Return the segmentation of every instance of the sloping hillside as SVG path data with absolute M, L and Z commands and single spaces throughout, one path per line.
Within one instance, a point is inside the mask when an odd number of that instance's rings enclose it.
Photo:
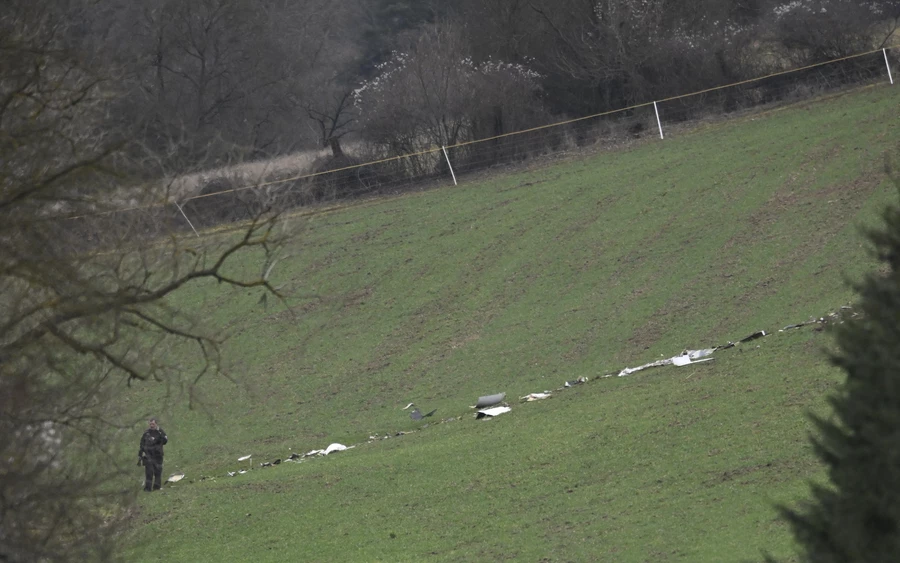
M 820 470 L 806 445 L 806 410 L 819 408 L 839 374 L 822 357 L 829 340 L 817 325 L 779 334 L 776 329 L 835 311 L 853 299 L 844 282 L 871 267 L 858 226 L 875 223 L 882 204 L 895 198 L 882 172 L 883 153 L 900 142 L 897 88 L 876 87 L 704 127 L 634 148 L 320 214 L 290 218 L 304 233 L 274 274 L 291 292 L 289 307 L 259 304 L 259 294 L 202 288 L 185 300 L 201 305 L 210 322 L 230 327 L 229 360 L 238 383 L 210 379 L 201 386 L 203 408 L 190 412 L 154 387 L 134 389 L 122 404 L 134 413 L 159 412 L 169 434 L 167 470 L 183 469 L 188 479 L 142 501 L 133 536 L 133 560 L 298 560 L 325 561 L 501 560 L 716 561 L 758 557 L 762 548 L 787 556 L 792 542 L 771 505 L 796 499 Z M 654 368 L 621 378 L 600 376 L 694 349 L 724 344 L 761 329 L 774 335 L 712 354 L 715 360 L 694 366 Z M 358 446 L 346 452 L 227 477 L 244 453 L 264 462 L 335 443 Z M 475 420 L 469 408 L 480 395 L 506 391 L 514 410 L 494 420 Z M 558 387 L 581 376 L 590 380 L 543 401 L 518 405 L 517 397 Z M 415 423 L 402 408 L 412 401 L 435 416 Z

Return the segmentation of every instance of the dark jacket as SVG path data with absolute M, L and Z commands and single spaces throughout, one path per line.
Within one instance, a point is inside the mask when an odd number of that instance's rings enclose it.
M 147 429 L 142 436 L 140 444 L 139 457 L 142 459 L 146 457 L 158 460 L 163 459 L 163 447 L 167 442 L 167 436 L 161 427 L 156 429 Z

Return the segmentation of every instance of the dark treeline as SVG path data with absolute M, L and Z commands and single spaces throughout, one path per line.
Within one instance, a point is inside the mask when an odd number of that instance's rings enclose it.
M 330 147 L 334 167 L 384 155 L 486 137 L 566 118 L 598 113 L 870 50 L 883 45 L 900 21 L 900 0 L 447 0 L 144 0 L 56 0 L 40 3 L 57 30 L 56 41 L 104 81 L 108 102 L 106 127 L 122 131 L 144 151 L 180 172 L 204 162 L 207 167 L 223 163 L 228 157 L 261 158 L 314 148 Z M 0 17 L 28 32 L 27 18 L 13 7 Z M 725 95 L 705 102 L 724 111 L 734 110 L 738 102 Z

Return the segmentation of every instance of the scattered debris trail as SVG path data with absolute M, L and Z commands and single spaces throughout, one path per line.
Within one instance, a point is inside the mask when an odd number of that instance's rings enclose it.
M 634 367 L 627 367 L 615 372 L 596 376 L 595 379 L 627 376 L 646 369 L 671 365 L 679 367 L 712 361 L 714 352 L 727 349 L 770 336 L 770 332 L 759 330 L 735 342 L 728 341 L 725 345 L 693 350 L 684 350 L 680 354 Z M 505 401 L 506 393 L 502 392 L 479 397 L 475 405 L 470 409 L 476 409 L 475 418 L 489 420 L 513 410 Z M 333 443 L 323 449 L 313 449 L 304 454 L 293 452 L 285 459 L 277 459 L 260 463 L 259 467 L 270 467 L 290 462 L 299 463 L 314 458 L 327 456 L 332 453 L 345 451 L 354 448 L 359 444 L 348 446 L 338 443 Z M 842 322 L 844 317 L 854 318 L 859 316 L 850 306 L 842 306 L 840 312 L 804 322 L 788 325 L 777 332 L 782 332 L 799 329 L 807 326 L 819 325 L 815 330 L 820 330 L 823 325 Z M 414 409 L 409 414 L 411 419 L 417 422 L 436 414 L 437 408 L 423 414 L 415 404 L 411 402 L 400 410 Z M 552 391 L 546 390 L 519 397 L 521 402 L 532 402 L 553 397 Z M 247 468 L 226 472 L 227 477 L 246 474 L 252 467 L 252 454 L 237 458 L 238 462 L 247 462 Z M 590 382 L 590 377 L 582 376 L 566 382 L 555 391 L 561 391 Z M 370 436 L 366 443 L 397 437 L 419 431 L 410 431 L 398 431 L 393 434 L 377 435 Z M 184 480 L 184 473 L 172 475 L 168 480 L 169 484 Z M 441 423 L 460 420 L 463 416 L 455 416 L 436 422 Z M 211 478 L 200 476 L 200 481 Z

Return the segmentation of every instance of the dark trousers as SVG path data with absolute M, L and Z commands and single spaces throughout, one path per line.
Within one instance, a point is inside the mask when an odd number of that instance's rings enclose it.
M 155 458 L 148 456 L 144 458 L 145 480 L 144 490 L 148 491 L 161 488 L 161 478 L 163 462 L 162 457 Z

